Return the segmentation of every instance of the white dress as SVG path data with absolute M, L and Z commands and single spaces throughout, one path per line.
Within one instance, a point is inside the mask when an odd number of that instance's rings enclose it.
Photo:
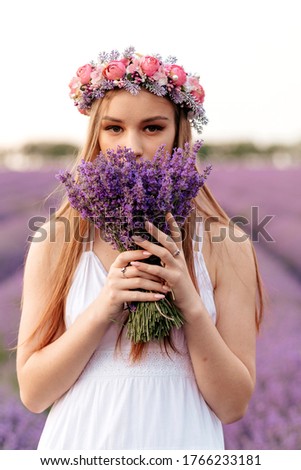
M 123 334 L 121 355 L 114 356 L 115 341 L 120 327 L 113 322 L 103 337 L 100 344 L 76 382 L 52 407 L 47 418 L 38 446 L 39 450 L 49 449 L 78 450 L 145 450 L 224 449 L 224 442 L 222 424 L 204 400 L 197 386 L 183 331 L 183 329 L 175 330 L 174 342 L 181 355 L 170 350 L 168 357 L 155 342 L 150 344 L 146 355 L 141 363 L 133 364 L 128 361 L 130 343 Z M 68 329 L 80 313 L 95 299 L 103 285 L 107 274 L 105 269 L 93 250 L 82 253 L 66 303 L 65 322 Z M 211 281 L 203 257 L 200 242 L 199 251 L 194 251 L 196 272 L 202 299 L 214 323 L 217 318 Z

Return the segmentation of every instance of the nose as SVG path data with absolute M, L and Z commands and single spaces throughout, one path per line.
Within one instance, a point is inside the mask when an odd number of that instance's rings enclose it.
M 132 131 L 128 131 L 125 137 L 125 141 L 124 145 L 132 150 L 137 158 L 141 158 L 143 155 L 143 144 L 140 136 L 139 136 L 138 132 Z

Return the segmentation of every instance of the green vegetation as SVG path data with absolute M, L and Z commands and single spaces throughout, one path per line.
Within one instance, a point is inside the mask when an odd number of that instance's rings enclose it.
M 59 142 L 29 142 L 21 147 L 19 150 L 22 154 L 30 156 L 37 156 L 37 155 L 52 159 L 57 158 L 65 157 L 67 156 L 76 155 L 78 151 L 78 147 L 73 144 L 69 143 Z
M 213 160 L 238 160 L 255 159 L 268 160 L 272 159 L 277 155 L 289 155 L 291 159 L 300 161 L 301 157 L 301 142 L 294 145 L 275 144 L 267 146 L 259 146 L 252 142 L 245 142 L 220 143 L 207 143 L 200 149 L 200 154 L 203 158 Z
M 8 360 L 9 356 L 9 352 L 3 347 L 3 342 L 1 337 L 0 340 L 0 364 L 4 363 Z

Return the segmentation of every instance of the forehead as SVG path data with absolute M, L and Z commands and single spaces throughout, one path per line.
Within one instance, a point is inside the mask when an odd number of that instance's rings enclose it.
M 133 95 L 125 90 L 119 90 L 113 92 L 104 98 L 101 108 L 101 115 L 108 114 L 113 117 L 117 117 L 121 119 L 130 118 L 134 118 L 134 117 L 143 119 L 152 115 L 160 115 L 165 116 L 169 119 L 173 119 L 175 116 L 175 112 L 174 105 L 166 98 L 157 96 L 147 91 L 142 89 L 137 95 Z

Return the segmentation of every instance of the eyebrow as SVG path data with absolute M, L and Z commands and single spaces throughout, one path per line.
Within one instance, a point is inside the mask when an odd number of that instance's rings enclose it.
M 158 115 L 156 116 L 150 117 L 143 120 L 141 121 L 144 123 L 160 120 L 164 120 L 168 121 L 170 119 L 165 116 Z M 102 121 L 106 120 L 108 121 L 117 122 L 119 123 L 124 122 L 120 119 L 118 119 L 107 115 L 102 118 Z

